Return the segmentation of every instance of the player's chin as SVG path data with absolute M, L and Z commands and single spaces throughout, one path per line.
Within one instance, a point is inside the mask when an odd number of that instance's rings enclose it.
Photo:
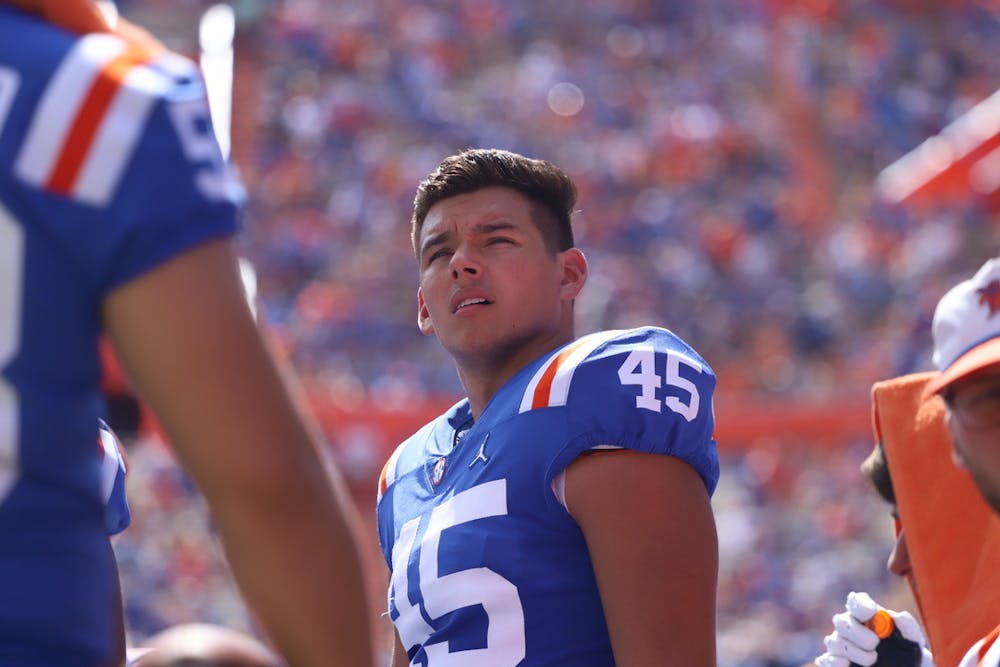
M 447 351 L 458 360 L 468 359 L 472 360 L 491 355 L 508 347 L 496 327 L 485 328 L 463 328 L 450 331 L 443 335 L 439 330 L 438 337 Z

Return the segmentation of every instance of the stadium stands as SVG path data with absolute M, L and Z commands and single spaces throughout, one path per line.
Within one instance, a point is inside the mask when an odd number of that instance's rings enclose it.
M 420 421 L 461 390 L 448 356 L 415 329 L 415 272 L 407 232 L 414 185 L 442 157 L 470 145 L 506 148 L 566 164 L 581 187 L 578 239 L 594 271 L 579 310 L 581 331 L 660 323 L 693 343 L 720 375 L 720 448 L 725 459 L 715 502 L 721 545 L 719 655 L 722 667 L 797 666 L 820 651 L 830 616 L 850 589 L 863 589 L 898 608 L 908 604 L 882 570 L 891 530 L 886 510 L 866 487 L 856 469 L 870 448 L 868 393 L 874 381 L 930 367 L 930 317 L 943 290 L 997 252 L 998 199 L 979 195 L 909 204 L 887 201 L 875 190 L 879 172 L 993 93 L 1000 84 L 1000 22 L 985 0 L 942 3 L 610 0 L 582 3 L 519 0 L 466 2 L 383 0 L 331 3 L 290 1 L 249 3 L 238 34 L 233 150 L 252 197 L 244 238 L 246 255 L 257 265 L 263 310 L 282 348 L 303 375 L 322 415 L 333 449 L 355 481 L 359 502 L 371 502 L 377 471 L 398 433 L 369 414 Z M 214 552 L 202 506 L 161 445 L 141 440 L 130 455 L 134 526 L 117 541 L 133 634 L 140 638 L 172 623 L 196 619 L 247 628 L 248 621 Z M 819 406 L 851 428 L 825 440 L 803 425 Z M 133 0 L 126 7 L 153 22 L 171 3 Z M 174 558 L 162 563 L 147 556 L 146 541 L 170 544 Z M 769 416 L 763 426 L 735 408 L 750 403 Z M 726 427 L 728 414 L 748 420 Z

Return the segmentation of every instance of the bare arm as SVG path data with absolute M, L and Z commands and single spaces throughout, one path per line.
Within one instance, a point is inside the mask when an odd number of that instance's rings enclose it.
M 407 667 L 410 663 L 405 650 L 402 644 L 397 631 L 393 631 L 394 641 L 391 663 L 390 667 Z
M 620 667 L 651 665 L 686 667 L 715 666 L 715 609 L 718 563 L 717 533 L 707 491 L 695 470 L 678 458 L 628 451 L 582 456 L 566 468 L 566 504 L 585 535 L 601 595 L 616 661 Z
M 358 518 L 339 477 L 326 471 L 313 435 L 256 327 L 243 294 L 234 253 L 229 241 L 214 241 L 179 256 L 115 290 L 104 303 L 105 324 L 118 353 L 137 388 L 159 418 L 181 462 L 206 497 L 235 576 L 250 607 L 279 651 L 295 666 L 361 666 L 373 664 L 369 616 L 356 535 Z

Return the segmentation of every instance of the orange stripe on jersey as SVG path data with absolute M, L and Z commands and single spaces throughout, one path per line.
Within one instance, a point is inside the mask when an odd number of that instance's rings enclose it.
M 991 632 L 985 637 L 979 651 L 977 667 L 988 667 L 985 662 L 986 656 L 992 646 L 1000 636 L 1000 624 Z
M 545 407 L 549 404 L 551 387 L 556 374 L 560 366 L 582 343 L 584 339 L 580 339 L 568 346 L 551 361 L 540 379 L 534 391 L 531 408 L 534 409 Z
M 94 80 L 81 105 L 80 110 L 70 128 L 47 185 L 48 189 L 67 196 L 71 191 L 100 126 L 116 94 L 121 87 L 126 75 L 133 67 L 147 63 L 150 59 L 148 53 L 135 49 L 129 49 L 107 63 Z
M 391 464 L 393 460 L 391 456 L 383 466 L 379 477 L 378 490 L 379 499 L 384 495 L 388 487 L 387 476 L 390 464 Z

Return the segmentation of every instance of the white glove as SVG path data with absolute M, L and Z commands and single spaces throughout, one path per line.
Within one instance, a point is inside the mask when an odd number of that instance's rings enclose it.
M 876 633 L 865 625 L 881 608 L 867 593 L 850 592 L 845 605 L 846 611 L 833 616 L 834 632 L 823 639 L 827 652 L 815 658 L 815 667 L 848 667 L 852 663 L 866 667 L 878 667 L 876 650 L 881 640 Z M 924 634 L 917 620 L 907 611 L 898 612 L 886 609 L 892 618 L 902 637 L 915 643 L 920 646 L 922 655 L 920 662 L 911 667 L 935 667 L 931 653 L 928 649 Z

